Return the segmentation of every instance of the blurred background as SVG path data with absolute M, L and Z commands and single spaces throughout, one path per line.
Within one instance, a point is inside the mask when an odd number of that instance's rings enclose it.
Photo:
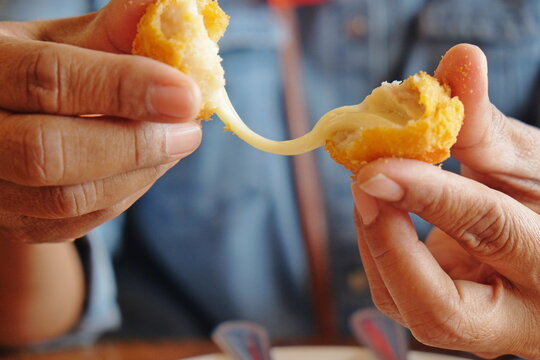
M 302 160 L 262 153 L 224 131 L 220 121 L 205 122 L 203 143 L 195 153 L 168 172 L 153 188 L 126 213 L 75 243 L 87 276 L 87 303 L 79 325 L 66 338 L 58 339 L 55 344 L 75 344 L 105 338 L 183 338 L 206 337 L 218 323 L 233 319 L 251 320 L 264 325 L 275 339 L 341 337 L 348 335 L 347 317 L 357 309 L 372 306 L 367 281 L 358 255 L 350 191 L 351 174 L 332 161 L 321 148 Z M 400 80 L 422 69 L 432 74 L 445 50 L 462 41 L 477 44 L 486 52 L 490 65 L 490 94 L 493 102 L 505 113 L 531 123 L 538 123 L 538 74 L 540 54 L 540 2 L 533 0 L 297 0 L 274 8 L 262 0 L 220 0 L 220 4 L 231 17 L 230 27 L 220 44 L 229 95 L 242 118 L 254 131 L 273 139 L 289 139 L 292 129 L 308 129 L 329 109 L 358 103 L 383 81 Z M 108 1 L 74 0 L 0 0 L 0 19 L 21 21 L 75 16 L 102 8 Z M 430 226 L 415 217 L 420 237 L 425 238 Z M 458 164 L 452 159 L 445 166 L 457 172 Z

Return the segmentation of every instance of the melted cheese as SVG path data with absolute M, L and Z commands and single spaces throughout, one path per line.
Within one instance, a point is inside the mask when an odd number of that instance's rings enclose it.
M 361 131 L 367 129 L 381 126 L 390 127 L 399 127 L 399 125 L 380 114 L 372 112 L 365 106 L 367 102 L 365 101 L 358 105 L 340 107 L 329 112 L 321 118 L 312 130 L 303 136 L 293 140 L 281 141 L 271 140 L 260 135 L 251 130 L 241 119 L 233 107 L 225 89 L 223 88 L 218 97 L 218 106 L 215 112 L 226 125 L 227 129 L 232 131 L 241 139 L 250 145 L 260 150 L 270 153 L 282 155 L 296 155 L 306 153 L 322 146 L 335 134 L 342 131 Z M 385 86 L 392 86 L 394 85 L 387 84 Z

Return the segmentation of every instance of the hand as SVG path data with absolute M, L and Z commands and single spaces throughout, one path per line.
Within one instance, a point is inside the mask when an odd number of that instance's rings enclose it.
M 454 92 L 464 103 L 466 111 L 465 123 L 453 153 L 463 163 L 463 177 L 414 160 L 386 159 L 368 165 L 360 171 L 352 186 L 358 216 L 357 223 L 360 250 L 374 301 L 379 309 L 410 329 L 418 340 L 428 345 L 472 352 L 487 358 L 509 353 L 528 358 L 539 358 L 540 324 L 540 244 L 538 240 L 540 229 L 539 205 L 540 163 L 534 155 L 540 143 L 540 132 L 536 129 L 505 117 L 490 104 L 487 94 L 487 63 L 480 49 L 467 45 L 460 45 L 450 50 L 443 59 L 436 73 L 439 79 L 449 84 Z M 425 244 L 419 241 L 407 212 L 415 213 L 437 226 Z
M 122 212 L 147 191 L 154 182 L 181 159 L 195 150 L 201 141 L 201 129 L 195 119 L 200 107 L 200 93 L 194 82 L 173 68 L 149 59 L 128 55 L 138 22 L 148 2 L 115 0 L 101 11 L 78 18 L 24 23 L 0 23 L 0 165 L 0 239 L 22 242 L 56 242 L 69 240 L 80 236 Z M 104 114 L 97 117 L 82 117 L 83 114 Z

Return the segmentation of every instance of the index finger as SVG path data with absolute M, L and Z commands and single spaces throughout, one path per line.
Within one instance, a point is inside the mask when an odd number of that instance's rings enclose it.
M 29 115 L 7 114 L 0 111 L 0 178 L 20 185 L 35 186 L 71 185 L 104 178 L 135 170 L 172 162 L 187 156 L 197 148 L 201 140 L 201 129 L 199 124 L 195 122 L 172 124 L 164 124 L 105 118 L 75 118 L 46 115 Z
M 102 114 L 130 119 L 163 122 L 175 122 L 181 120 L 190 120 L 196 117 L 200 104 L 200 91 L 194 82 L 185 75 L 171 67 L 146 58 L 124 55 L 109 54 L 62 44 L 49 43 L 32 40 L 24 40 L 7 37 L 0 37 L 0 80 L 2 87 L 0 94 L 0 108 L 20 112 L 34 112 L 65 115 Z
M 500 273 L 517 284 L 528 286 L 537 283 L 540 273 L 537 269 L 537 260 L 540 256 L 540 248 L 537 241 L 537 235 L 539 231 L 539 216 L 515 200 L 480 183 L 419 161 L 400 159 L 387 159 L 366 165 L 358 174 L 357 180 L 363 190 L 398 209 L 413 212 L 451 236 L 470 254 L 477 259 L 490 265 Z M 386 186 L 394 191 L 383 190 Z

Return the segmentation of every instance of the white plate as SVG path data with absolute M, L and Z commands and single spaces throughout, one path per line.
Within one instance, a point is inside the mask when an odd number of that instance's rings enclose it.
M 357 347 L 329 346 L 310 346 L 308 347 L 284 347 L 272 349 L 275 360 L 377 360 L 368 350 Z M 408 357 L 409 360 L 464 360 L 461 358 L 445 355 L 412 351 Z M 230 358 L 220 354 L 215 354 L 187 359 L 185 360 L 230 360 Z

